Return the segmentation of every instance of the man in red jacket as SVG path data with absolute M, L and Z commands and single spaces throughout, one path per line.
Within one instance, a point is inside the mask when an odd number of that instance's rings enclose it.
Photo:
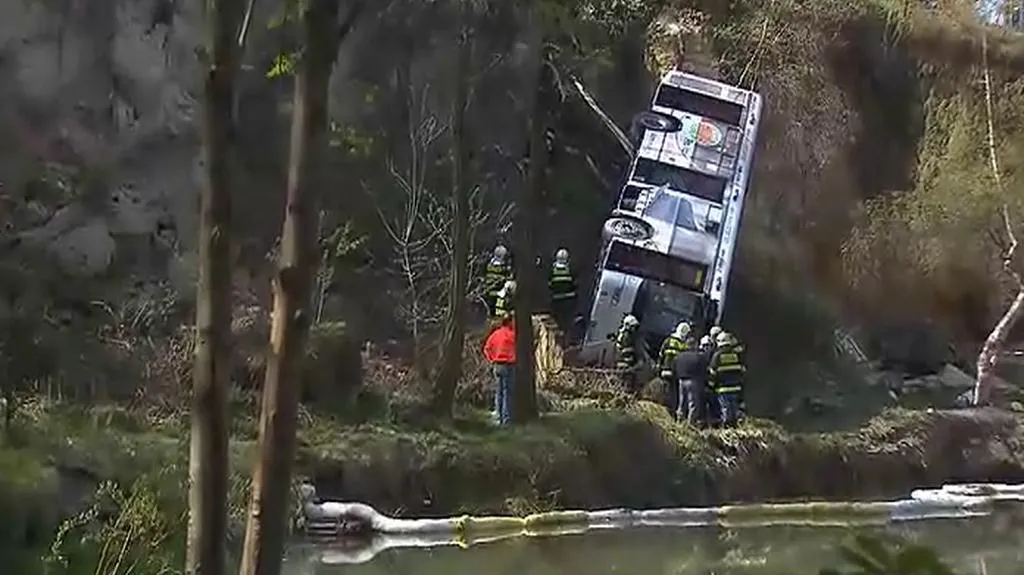
M 501 322 L 487 337 L 484 345 L 483 352 L 486 360 L 492 364 L 497 381 L 497 386 L 495 398 L 495 410 L 499 425 L 507 425 L 510 420 L 510 411 L 509 404 L 514 381 L 516 357 L 514 320 L 511 314 L 502 317 Z

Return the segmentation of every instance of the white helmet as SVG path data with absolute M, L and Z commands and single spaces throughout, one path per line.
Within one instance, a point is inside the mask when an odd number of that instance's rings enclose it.
M 684 321 L 677 324 L 673 333 L 673 336 L 680 339 L 686 338 L 690 334 L 691 328 L 689 322 Z
M 499 245 L 494 248 L 493 257 L 498 260 L 503 260 L 507 257 L 508 253 L 508 249 L 503 245 Z
M 700 349 L 709 349 L 712 345 L 712 340 L 710 336 L 706 335 L 700 339 L 699 344 Z
M 722 346 L 727 345 L 731 342 L 731 337 L 728 333 L 724 331 L 720 331 L 715 337 L 715 341 L 717 346 Z
M 723 331 L 721 327 L 717 325 L 711 327 L 709 331 L 709 335 L 712 340 L 716 340 L 719 334 Z
M 569 254 L 568 250 L 564 248 L 561 248 L 556 251 L 555 256 L 555 264 L 564 264 L 568 263 L 569 258 Z
M 639 325 L 639 320 L 632 314 L 628 314 L 624 316 L 622 321 L 623 325 L 629 327 L 635 327 Z

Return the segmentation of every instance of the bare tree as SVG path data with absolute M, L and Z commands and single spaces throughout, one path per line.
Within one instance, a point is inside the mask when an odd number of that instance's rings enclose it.
M 209 12 L 210 52 L 205 84 L 203 135 L 206 180 L 201 195 L 201 218 L 199 236 L 199 274 L 196 319 L 197 336 L 195 354 L 190 455 L 189 518 L 186 557 L 186 572 L 190 574 L 219 575 L 226 571 L 226 550 L 228 467 L 228 432 L 227 389 L 230 383 L 231 293 L 231 189 L 229 160 L 237 53 L 235 37 L 244 8 L 242 0 L 217 0 L 211 3 Z
M 439 307 L 430 303 L 437 298 L 440 284 L 430 273 L 430 268 L 438 262 L 435 256 L 436 241 L 441 230 L 440 222 L 425 222 L 433 196 L 427 182 L 436 152 L 436 146 L 448 129 L 430 111 L 430 85 L 418 90 L 413 86 L 409 86 L 407 118 L 408 122 L 406 160 L 401 167 L 393 156 L 387 160 L 388 171 L 402 194 L 401 206 L 396 215 L 389 217 L 378 204 L 378 212 L 386 232 L 393 244 L 397 269 L 405 289 L 399 311 L 411 333 L 414 347 L 414 359 L 417 372 L 425 381 L 429 374 L 429 364 L 424 347 L 425 332 L 440 322 Z
M 469 143 L 465 133 L 465 119 L 469 96 L 470 70 L 473 47 L 471 23 L 471 3 L 467 0 L 460 0 L 460 27 L 457 45 L 455 80 L 455 94 L 452 105 L 451 133 L 452 185 L 451 211 L 452 245 L 448 279 L 448 295 L 442 351 L 439 368 L 433 389 L 432 400 L 435 411 L 450 414 L 453 407 L 456 387 L 461 375 L 468 312 L 469 260 L 471 236 L 470 191 L 466 173 L 469 160 Z
M 1002 208 L 1002 225 L 1004 229 L 1005 239 L 1001 241 L 1003 252 L 1003 270 L 1014 283 L 1017 293 L 1010 305 L 987 337 L 977 360 L 977 375 L 973 396 L 973 405 L 985 405 L 990 401 L 993 384 L 995 380 L 995 370 L 1002 355 L 1011 330 L 1024 313 L 1024 278 L 1020 270 L 1024 268 L 1017 250 L 1018 242 L 1012 225 L 1008 207 L 1005 203 Z M 983 32 L 982 43 L 987 132 L 989 161 L 997 193 L 1002 194 L 1003 190 L 995 138 L 991 75 L 987 60 L 987 35 Z
M 468 184 L 468 141 L 458 109 L 464 114 L 469 102 L 468 87 L 472 80 L 467 77 L 460 81 L 465 82 L 466 92 L 454 95 L 463 105 L 454 104 L 451 126 L 444 123 L 431 111 L 430 87 L 410 88 L 408 113 L 403 116 L 408 120 L 407 144 L 401 162 L 392 156 L 386 161 L 389 174 L 399 193 L 397 202 L 390 206 L 383 195 L 377 195 L 377 212 L 391 242 L 394 255 L 393 271 L 403 286 L 402 301 L 397 307 L 398 315 L 411 333 L 416 374 L 422 383 L 438 377 L 459 379 L 460 374 L 449 365 L 445 374 L 445 355 L 450 336 L 461 342 L 462 336 L 452 335 L 452 321 L 465 325 L 469 303 L 480 288 L 474 278 L 475 260 L 471 254 L 476 231 L 507 216 L 507 208 L 487 210 L 482 188 Z M 438 157 L 443 153 L 438 147 L 446 135 L 451 139 L 452 171 L 452 193 L 438 193 L 432 187 Z M 464 278 L 454 278 L 454 273 L 462 273 Z
M 313 273 L 318 260 L 317 189 L 327 150 L 328 86 L 340 42 L 366 3 L 360 2 L 353 4 L 345 21 L 338 27 L 339 0 L 312 0 L 302 6 L 303 53 L 297 65 L 292 124 L 286 208 L 277 273 L 274 279 L 274 304 L 266 376 L 264 384 L 259 436 L 260 450 L 253 477 L 252 494 L 240 569 L 240 575 L 280 575 L 287 524 L 287 513 L 296 437 L 299 374 L 314 311 L 312 307 Z

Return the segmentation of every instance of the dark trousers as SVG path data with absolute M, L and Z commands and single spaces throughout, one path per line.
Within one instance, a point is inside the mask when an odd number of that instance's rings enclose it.
M 730 391 L 726 392 L 717 393 L 718 405 L 721 424 L 725 427 L 732 427 L 736 425 L 743 416 L 742 401 L 742 391 Z
M 711 387 L 704 387 L 704 397 L 705 421 L 706 425 L 715 427 L 721 423 L 721 410 L 718 395 Z
M 663 372 L 662 379 L 667 382 L 666 406 L 670 414 L 673 414 L 679 421 L 679 414 L 681 409 L 685 409 L 685 395 L 682 386 L 683 384 L 681 380 L 672 375 L 666 376 Z
M 500 425 L 507 425 L 510 421 L 510 404 L 515 372 L 514 365 L 510 364 L 494 364 L 494 370 L 497 382 L 495 394 L 495 411 Z
M 571 339 L 571 334 L 574 327 L 573 322 L 576 308 L 574 299 L 568 299 L 554 300 L 550 303 L 552 316 L 562 333 L 565 341 L 561 342 L 563 345 Z
M 678 405 L 675 418 L 679 421 L 685 421 L 692 425 L 699 427 L 705 425 L 707 409 L 706 387 L 702 382 L 691 379 L 680 380 L 678 386 L 679 392 Z
M 619 368 L 623 370 L 620 376 L 622 385 L 626 391 L 635 395 L 640 393 L 640 387 L 639 383 L 640 379 L 638 372 L 637 365 L 629 368 Z
M 483 297 L 488 319 L 489 318 L 493 318 L 495 315 L 495 308 L 497 300 L 497 294 L 487 294 Z

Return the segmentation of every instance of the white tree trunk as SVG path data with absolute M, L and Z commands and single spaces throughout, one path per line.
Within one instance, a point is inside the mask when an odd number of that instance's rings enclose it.
M 995 369 L 1002 354 L 1010 331 L 1024 312 L 1024 286 L 1019 286 L 1017 294 L 1007 310 L 988 336 L 978 358 L 977 367 L 977 377 L 974 388 L 973 405 L 985 405 L 990 401 L 992 385 L 995 380 Z

